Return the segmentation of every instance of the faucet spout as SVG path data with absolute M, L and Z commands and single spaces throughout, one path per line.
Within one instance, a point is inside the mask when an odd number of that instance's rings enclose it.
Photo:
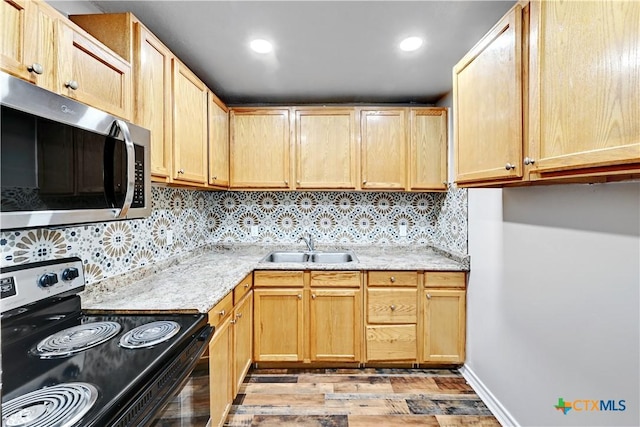
M 303 240 L 306 244 L 309 251 L 312 252 L 315 250 L 315 246 L 312 235 L 309 232 L 308 236 L 301 236 L 299 240 Z

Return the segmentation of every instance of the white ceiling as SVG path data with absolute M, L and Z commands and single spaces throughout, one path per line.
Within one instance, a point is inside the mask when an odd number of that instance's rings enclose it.
M 515 3 L 511 1 L 116 1 L 93 0 L 93 5 L 106 12 L 131 11 L 220 97 L 229 104 L 248 103 L 330 103 L 337 102 L 360 103 L 433 103 L 451 90 L 451 71 L 453 66 L 499 19 Z M 401 52 L 396 45 L 408 35 L 418 35 L 426 39 L 423 47 L 415 52 Z M 266 38 L 274 43 L 274 52 L 265 55 L 254 53 L 247 48 L 252 38 Z M 62 1 L 54 5 L 66 12 Z

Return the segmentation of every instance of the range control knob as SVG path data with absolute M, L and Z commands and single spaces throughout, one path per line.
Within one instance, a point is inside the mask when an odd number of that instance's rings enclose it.
M 79 273 L 77 268 L 72 267 L 64 270 L 62 274 L 62 279 L 65 281 L 71 281 L 74 279 L 79 277 Z
M 46 273 L 40 277 L 38 281 L 39 285 L 40 286 L 44 288 L 49 287 L 57 283 L 58 283 L 58 278 L 57 274 L 53 273 Z

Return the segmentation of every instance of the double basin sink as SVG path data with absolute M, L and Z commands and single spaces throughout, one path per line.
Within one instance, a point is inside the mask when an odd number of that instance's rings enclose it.
M 267 263 L 342 263 L 357 262 L 358 260 L 353 251 L 328 251 L 324 252 L 293 251 L 275 251 L 270 253 L 260 261 Z

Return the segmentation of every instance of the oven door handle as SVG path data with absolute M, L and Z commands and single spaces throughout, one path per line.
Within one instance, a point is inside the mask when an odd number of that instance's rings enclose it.
M 122 208 L 114 210 L 114 218 L 125 218 L 128 211 L 131 206 L 133 199 L 135 184 L 135 150 L 133 141 L 131 137 L 129 129 L 125 121 L 119 120 L 115 120 L 112 125 L 110 134 L 113 136 L 117 135 L 119 130 L 124 140 L 126 151 L 127 165 L 126 192 Z

